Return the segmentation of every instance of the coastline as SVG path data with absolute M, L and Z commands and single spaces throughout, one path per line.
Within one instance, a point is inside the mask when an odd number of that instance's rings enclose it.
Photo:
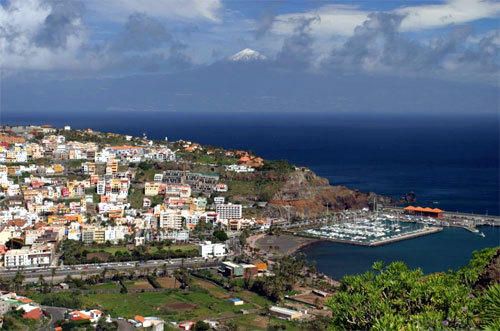
M 367 243 L 333 239 L 316 237 L 311 237 L 299 235 L 286 234 L 278 235 L 272 235 L 260 234 L 249 238 L 249 242 L 248 244 L 251 249 L 257 249 L 261 251 L 266 251 L 271 254 L 282 255 L 289 255 L 294 254 L 311 245 L 321 242 L 332 242 L 356 246 L 372 247 L 376 247 L 410 239 L 418 238 L 424 236 L 441 232 L 444 228 L 437 227 L 433 227 L 423 231 L 415 232 L 381 241 Z
M 262 251 L 266 251 L 269 253 L 279 255 L 289 255 L 293 254 L 307 246 L 324 240 L 320 238 L 312 238 L 295 236 L 290 234 L 283 234 L 281 235 L 262 235 L 257 239 L 253 241 L 253 248 Z

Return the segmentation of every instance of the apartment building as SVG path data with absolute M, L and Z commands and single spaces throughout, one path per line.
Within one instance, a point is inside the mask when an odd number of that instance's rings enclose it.
M 105 243 L 105 229 L 101 228 L 91 227 L 89 227 L 82 230 L 81 235 L 82 240 L 85 244 L 90 245 L 94 243 L 96 243 L 100 244 Z
M 161 228 L 174 229 L 178 229 L 178 230 L 182 229 L 184 224 L 182 215 L 180 211 L 174 210 L 165 210 L 167 211 L 162 211 L 160 214 L 159 227 Z
M 163 231 L 159 233 L 159 239 L 162 240 L 183 241 L 188 241 L 189 239 L 189 230 L 169 230 L 167 231 Z
M 234 219 L 241 219 L 242 217 L 242 205 L 238 204 L 217 204 L 216 206 L 216 210 L 219 219 L 227 220 Z
M 41 245 L 34 245 L 30 247 L 24 247 L 20 249 L 13 249 L 6 252 L 4 258 L 4 267 L 9 268 L 32 267 L 49 266 L 52 261 L 54 253 L 54 246 L 51 244 L 45 244 Z

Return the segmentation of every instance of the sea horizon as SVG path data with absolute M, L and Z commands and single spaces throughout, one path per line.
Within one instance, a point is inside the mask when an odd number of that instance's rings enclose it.
M 328 179 L 332 185 L 343 185 L 353 189 L 385 195 L 397 200 L 407 193 L 415 192 L 417 199 L 413 204 L 440 208 L 445 210 L 471 213 L 500 215 L 498 182 L 499 146 L 497 115 L 488 114 L 456 114 L 452 117 L 442 114 L 311 113 L 231 113 L 219 112 L 197 113 L 156 113 L 117 112 L 47 113 L 42 116 L 38 113 L 4 113 L 0 119 L 2 125 L 49 124 L 59 127 L 67 125 L 80 129 L 89 128 L 97 130 L 140 136 L 145 134 L 152 139 L 189 140 L 205 144 L 234 149 L 250 150 L 268 159 L 285 159 L 296 165 L 309 167 L 319 175 Z

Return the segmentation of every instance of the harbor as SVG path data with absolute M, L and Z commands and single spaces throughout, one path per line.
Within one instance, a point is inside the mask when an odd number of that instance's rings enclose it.
M 366 209 L 357 211 L 344 211 L 334 214 L 330 217 L 312 221 L 305 221 L 292 224 L 282 224 L 282 229 L 295 236 L 361 246 L 379 246 L 440 232 L 444 228 L 455 227 L 462 228 L 474 235 L 481 237 L 486 236 L 478 228 L 482 226 L 500 226 L 499 216 L 456 213 L 446 212 L 440 209 L 408 206 L 404 208 L 379 208 L 373 212 Z
M 435 233 L 442 231 L 442 227 L 433 226 L 429 226 L 425 224 L 413 222 L 404 222 L 397 220 L 393 220 L 386 218 L 379 217 L 374 220 L 367 218 L 350 220 L 335 224 L 323 226 L 319 228 L 314 228 L 295 233 L 295 235 L 341 243 L 365 246 L 378 246 Z

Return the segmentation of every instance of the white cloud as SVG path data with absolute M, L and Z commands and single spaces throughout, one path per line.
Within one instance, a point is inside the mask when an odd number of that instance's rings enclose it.
M 400 27 L 401 31 L 414 31 L 437 28 L 447 26 L 453 24 L 462 24 L 485 18 L 492 18 L 500 16 L 500 2 L 496 1 L 482 0 L 449 0 L 442 4 L 409 6 L 398 8 L 391 12 L 405 16 Z M 317 9 L 305 12 L 290 13 L 276 16 L 271 32 L 280 35 L 288 35 L 292 33 L 297 21 L 300 19 L 315 17 L 320 18 L 310 25 L 312 35 L 317 38 L 331 37 L 335 35 L 346 37 L 351 36 L 354 32 L 355 28 L 368 19 L 369 12 L 356 5 L 325 5 Z
M 140 12 L 155 17 L 160 18 L 181 19 L 194 20 L 198 19 L 216 22 L 220 20 L 220 12 L 222 5 L 221 0 L 103 0 L 90 0 L 86 3 L 92 10 L 106 20 L 123 21 L 131 14 L 135 12 Z
M 308 19 L 318 17 L 319 19 L 310 24 L 311 34 L 318 37 L 326 35 L 336 35 L 349 36 L 353 34 L 355 28 L 366 20 L 369 12 L 360 10 L 358 6 L 338 5 L 326 5 L 314 10 L 302 13 L 293 13 L 280 15 L 276 17 L 273 25 L 272 32 L 274 33 L 287 35 L 293 32 L 297 21 L 301 19 Z
M 405 7 L 395 10 L 394 12 L 405 16 L 400 27 L 402 31 L 413 31 L 427 29 L 437 28 L 453 24 L 462 24 L 485 18 L 492 18 L 500 16 L 500 2 L 484 0 L 450 0 L 444 4 L 428 5 L 424 5 Z
M 399 14 L 406 15 L 405 19 L 401 23 L 401 31 L 410 31 L 437 28 L 453 24 L 462 24 L 485 18 L 491 18 L 500 16 L 500 2 L 484 0 L 449 0 L 448 2 L 436 5 L 424 5 L 409 7 L 404 7 L 393 11 Z
M 63 40 L 63 44 L 56 48 L 47 47 L 36 43 L 37 34 L 42 30 L 48 16 L 53 12 L 53 8 L 44 2 L 37 0 L 12 0 L 9 5 L 0 7 L 0 59 L 2 68 L 7 70 L 18 69 L 32 69 L 41 70 L 74 68 L 77 64 L 81 46 L 83 45 L 86 35 L 81 21 L 77 16 L 71 19 L 70 24 L 76 28 L 72 33 L 67 35 Z

